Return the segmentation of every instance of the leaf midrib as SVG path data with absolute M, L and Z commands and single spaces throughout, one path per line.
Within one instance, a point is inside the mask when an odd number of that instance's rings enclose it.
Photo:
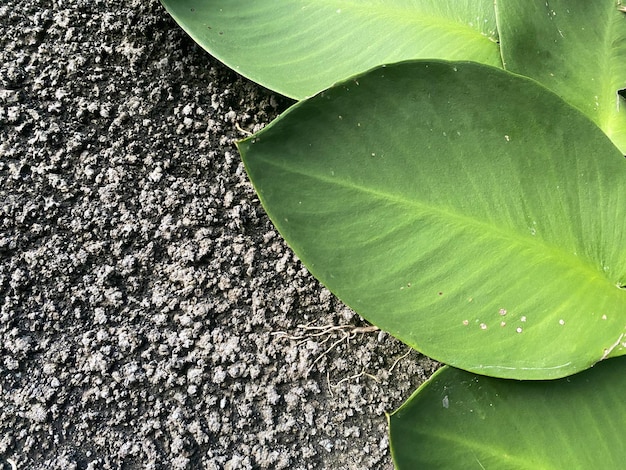
M 570 267 L 584 274 L 587 279 L 611 282 L 600 270 L 594 268 L 593 261 L 565 251 L 560 247 L 547 242 L 543 239 L 523 234 L 510 228 L 505 230 L 487 222 L 462 214 L 418 201 L 407 199 L 394 194 L 355 184 L 344 179 L 339 180 L 319 174 L 311 174 L 298 167 L 291 167 L 287 165 L 280 165 L 271 159 L 267 159 L 261 156 L 259 160 L 270 166 L 328 184 L 334 184 L 352 190 L 375 196 L 380 200 L 415 208 L 425 214 L 429 213 L 437 216 L 441 219 L 447 218 L 458 221 L 459 226 L 471 226 L 475 227 L 484 233 L 495 233 L 490 237 L 504 239 L 523 247 L 527 247 L 534 251 L 546 254 L 557 262 Z
M 349 11 L 361 16 L 367 17 L 376 16 L 381 18 L 388 17 L 393 17 L 406 24 L 435 25 L 443 30 L 456 30 L 460 32 L 465 36 L 488 41 L 492 47 L 498 47 L 490 35 L 484 34 L 479 30 L 466 24 L 457 22 L 447 18 L 430 14 L 426 14 L 421 10 L 414 8 L 403 8 L 386 5 L 364 5 L 360 2 L 344 0 L 342 1 L 318 1 L 317 4 L 325 4 L 329 7 L 340 9 L 344 7 L 348 7 Z M 370 12 L 374 12 L 373 16 Z
M 423 25 L 430 26 L 434 25 L 440 29 L 447 31 L 456 31 L 464 36 L 487 41 L 491 47 L 498 47 L 495 40 L 497 36 L 497 31 L 494 24 L 494 37 L 482 31 L 467 24 L 463 23 L 444 17 L 429 13 L 425 13 L 423 9 L 411 8 L 403 8 L 386 4 L 382 4 L 375 5 L 346 0 L 333 1 L 327 0 L 318 0 L 315 4 L 316 7 L 324 7 L 330 9 L 345 11 L 363 18 L 381 18 L 392 17 L 402 23 L 409 25 Z M 238 15 L 233 15 L 230 20 L 238 18 Z M 292 2 L 296 7 L 298 2 Z M 275 9 L 266 9 L 273 12 Z M 223 12 L 222 15 L 227 15 L 227 12 Z
M 430 428 L 427 432 L 418 432 L 418 434 L 423 434 L 426 438 L 430 438 L 434 437 L 443 441 L 453 443 L 460 447 L 465 447 L 476 459 L 479 462 L 476 452 L 480 452 L 483 456 L 488 455 L 498 463 L 511 465 L 514 464 L 517 470 L 537 470 L 537 462 L 529 462 L 521 457 L 518 452 L 514 454 L 508 453 L 508 450 L 502 446 L 488 445 L 480 441 L 471 438 L 464 432 L 455 435 L 451 432 L 446 434 Z M 544 470 L 559 470 L 552 466 L 548 467 L 540 467 Z

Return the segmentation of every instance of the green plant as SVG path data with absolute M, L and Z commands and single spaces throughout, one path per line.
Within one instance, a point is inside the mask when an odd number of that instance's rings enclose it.
M 626 175 L 626 104 L 620 93 L 626 86 L 626 16 L 619 2 L 572 0 L 518 2 L 511 0 L 451 2 L 394 0 L 353 2 L 243 1 L 162 0 L 169 12 L 199 43 L 236 70 L 262 84 L 301 101 L 260 132 L 238 144 L 251 180 L 270 218 L 310 271 L 341 299 L 366 318 L 422 352 L 455 367 L 494 377 L 522 379 L 554 379 L 582 371 L 602 360 L 626 354 L 626 231 L 626 194 L 621 183 Z M 532 457 L 523 445 L 516 460 L 503 460 L 511 444 L 484 447 L 455 438 L 436 440 L 437 426 L 422 427 L 415 419 L 418 413 L 430 423 L 436 413 L 415 404 L 433 392 L 435 377 L 390 418 L 392 451 L 397 466 L 411 468 L 408 435 L 437 443 L 431 460 L 420 460 L 421 465 L 442 466 L 441 455 L 476 456 L 477 468 L 556 468 L 542 452 L 545 441 L 537 441 Z M 533 400 L 538 389 L 556 393 L 566 382 L 512 384 L 446 368 L 435 376 L 471 396 L 475 380 L 523 400 Z M 606 403 L 612 403 L 610 376 L 623 368 L 620 359 L 575 377 L 577 394 L 564 398 L 565 406 L 577 405 L 596 386 L 601 388 Z M 510 423 L 509 402 L 483 394 L 480 404 L 499 402 L 491 426 L 502 432 Z M 564 407 L 554 406 L 554 414 L 531 406 L 524 412 L 529 433 L 544 416 L 561 417 Z M 604 439 L 610 431 L 583 417 L 582 421 Z M 616 413 L 611 426 L 626 426 L 624 413 Z M 440 425 L 459 428 L 463 413 Z M 450 395 L 442 395 L 443 414 L 450 412 Z M 607 462 L 622 455 L 617 445 L 608 452 Z M 591 414 L 607 413 L 601 404 L 590 406 Z M 573 439 L 575 432 L 559 426 L 558 432 Z M 468 468 L 475 463 L 461 460 L 458 468 Z
M 520 381 L 497 379 L 473 374 L 446 366 L 436 372 L 411 398 L 389 417 L 393 458 L 398 468 L 415 469 L 427 468 L 458 469 L 612 469 L 623 468 L 624 455 L 623 432 L 626 427 L 626 408 L 622 391 L 626 383 L 626 358 L 622 357 L 601 363 L 584 373 L 553 381 Z

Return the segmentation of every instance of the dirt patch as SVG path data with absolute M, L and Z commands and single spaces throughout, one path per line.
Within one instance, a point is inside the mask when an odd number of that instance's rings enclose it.
M 59 469 L 165 468 L 391 469 L 384 414 L 398 407 L 437 365 L 381 332 L 358 328 L 367 326 L 309 275 L 268 221 L 246 176 L 233 142 L 271 122 L 290 102 L 240 78 L 196 46 L 154 1 L 6 1 L 1 5 L 0 104 L 0 468 Z

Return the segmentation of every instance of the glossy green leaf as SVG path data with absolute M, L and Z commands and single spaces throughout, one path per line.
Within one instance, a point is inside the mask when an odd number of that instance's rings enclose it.
M 239 73 L 269 88 L 296 99 L 304 98 L 330 86 L 336 82 L 381 64 L 419 58 L 457 59 L 470 60 L 501 66 L 496 34 L 495 13 L 492 0 L 457 0 L 453 2 L 437 0 L 340 0 L 336 1 L 268 0 L 161 0 L 168 11 L 193 39 L 214 56 Z
M 625 7 L 614 0 L 532 0 L 528 1 L 510 0 L 496 0 L 499 29 L 503 59 L 506 69 L 533 78 L 554 91 L 571 104 L 575 105 L 597 123 L 621 150 L 626 155 L 626 100 L 617 92 L 626 88 L 626 18 Z
M 535 82 L 495 68 L 472 63 L 417 61 L 379 68 L 297 104 L 255 136 L 238 143 L 247 171 L 271 219 L 308 269 L 335 294 L 364 317 L 425 354 L 460 368 L 495 376 L 532 379 L 564 376 L 586 368 L 604 357 L 625 353 L 621 341 L 626 331 L 626 290 L 620 288 L 626 279 L 626 160 L 606 136 L 584 115 Z
M 616 469 L 624 467 L 626 422 L 626 402 L 623 398 L 623 391 L 626 386 L 626 359 L 620 358 L 607 361 L 589 370 L 570 377 L 553 381 L 517 381 L 497 379 L 476 375 L 448 367 L 441 368 L 400 408 L 389 417 L 391 451 L 397 470 L 429 469 L 462 470 L 509 470 Z

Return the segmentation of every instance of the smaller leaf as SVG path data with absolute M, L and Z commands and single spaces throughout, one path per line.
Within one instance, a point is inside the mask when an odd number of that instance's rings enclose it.
M 446 366 L 433 375 L 411 398 L 389 417 L 391 449 L 396 468 L 400 470 L 421 468 L 454 470 L 557 469 L 615 469 L 624 467 L 624 434 L 626 430 L 626 403 L 623 399 L 623 391 L 626 386 L 626 358 L 619 358 L 604 362 L 589 370 L 564 379 L 534 382 L 497 379 L 476 375 Z
M 541 0 L 522 2 L 518 0 L 497 0 L 498 29 L 500 34 L 502 54 L 506 69 L 535 79 L 587 114 L 612 140 L 622 152 L 626 154 L 626 100 L 618 91 L 626 87 L 626 17 L 622 6 L 616 5 L 615 0 L 552 0 L 548 2 Z
M 211 54 L 242 75 L 275 91 L 296 99 L 302 99 L 330 86 L 338 81 L 381 64 L 419 58 L 460 59 L 501 66 L 496 34 L 495 13 L 492 0 L 385 0 L 334 1 L 270 0 L 161 0 L 166 9 L 191 37 Z

